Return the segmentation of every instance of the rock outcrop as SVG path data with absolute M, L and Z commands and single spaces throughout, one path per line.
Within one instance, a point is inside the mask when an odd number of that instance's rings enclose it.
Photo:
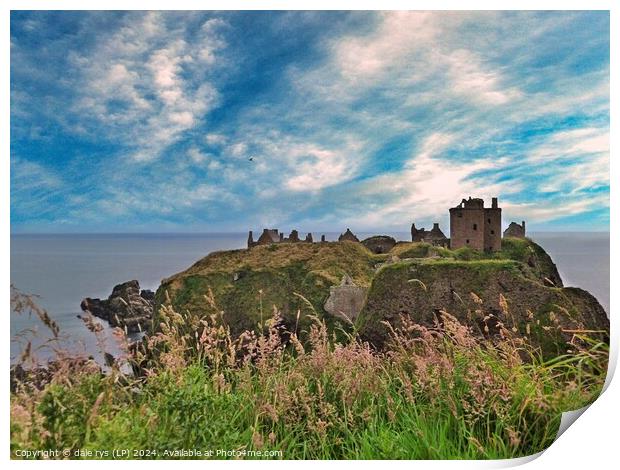
M 402 316 L 407 316 L 419 324 L 432 327 L 440 320 L 440 311 L 446 311 L 471 328 L 482 337 L 493 338 L 500 336 L 500 325 L 526 339 L 546 356 L 550 357 L 565 353 L 574 334 L 586 331 L 603 340 L 608 341 L 609 322 L 603 309 L 594 297 L 582 289 L 554 287 L 533 278 L 531 269 L 525 264 L 511 260 L 487 260 L 465 261 L 445 260 L 407 260 L 383 266 L 372 281 L 361 317 L 364 324 L 361 336 L 380 349 L 389 337 L 389 328 L 384 324 L 398 325 Z
M 102 300 L 97 298 L 88 298 L 83 299 L 80 306 L 83 311 L 89 312 L 93 315 L 106 321 L 112 326 L 123 328 L 126 332 L 131 333 L 143 331 L 148 327 L 147 323 L 151 321 L 153 312 L 155 294 L 149 290 L 140 290 L 139 282 L 136 280 L 133 280 L 117 285 L 113 289 L 112 294 L 106 299 Z
M 275 309 L 279 311 L 288 330 L 297 332 L 302 336 L 312 323 L 315 315 L 323 319 L 330 327 L 347 325 L 346 317 L 357 324 L 363 338 L 380 349 L 388 338 L 388 329 L 383 322 L 397 323 L 401 315 L 408 315 L 417 323 L 431 326 L 440 316 L 437 312 L 445 310 L 482 335 L 491 336 L 498 334 L 499 323 L 523 336 L 550 355 L 563 352 L 575 331 L 599 331 L 601 338 L 606 339 L 609 325 L 605 312 L 595 298 L 581 289 L 565 288 L 553 261 L 540 246 L 528 239 L 504 239 L 501 252 L 486 253 L 468 248 L 453 250 L 425 243 L 398 242 L 388 253 L 375 254 L 360 243 L 280 243 L 255 247 L 251 250 L 237 250 L 212 253 L 186 270 L 163 281 L 155 296 L 156 316 L 159 305 L 169 302 L 186 320 L 187 328 L 191 329 L 206 315 L 221 312 L 233 335 L 253 329 Z M 152 324 L 159 325 L 156 317 Z

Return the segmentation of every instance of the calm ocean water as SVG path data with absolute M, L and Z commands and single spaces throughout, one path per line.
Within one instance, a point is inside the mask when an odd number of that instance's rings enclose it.
M 186 268 L 212 251 L 246 247 L 247 233 L 224 234 L 152 234 L 24 235 L 11 235 L 11 283 L 23 292 L 38 295 L 38 302 L 59 325 L 62 331 L 71 338 L 72 346 L 99 357 L 94 339 L 76 316 L 80 311 L 80 303 L 83 297 L 107 297 L 115 284 L 137 278 L 142 288 L 155 290 L 162 279 Z M 609 313 L 609 272 L 610 268 L 609 247 L 609 233 L 534 233 L 529 235 L 552 256 L 566 285 L 584 288 L 595 296 Z M 36 319 L 12 314 L 11 335 L 37 324 Z M 19 344 L 12 343 L 11 356 L 19 353 Z M 389 234 L 405 241 L 409 237 L 406 233 Z M 327 233 L 327 240 L 334 240 L 338 234 Z M 39 327 L 41 337 L 45 332 Z M 43 357 L 47 354 L 42 351 L 39 355 Z M 110 349 L 114 349 L 110 338 Z M 317 239 L 321 234 L 314 234 Z

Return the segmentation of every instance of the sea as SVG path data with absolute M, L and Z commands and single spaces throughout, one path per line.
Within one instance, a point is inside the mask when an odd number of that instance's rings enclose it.
M 120 351 L 108 325 L 102 323 L 105 343 L 103 347 L 77 316 L 81 313 L 80 302 L 84 297 L 107 298 L 115 285 L 136 278 L 143 289 L 156 290 L 162 279 L 185 269 L 201 258 L 214 251 L 245 248 L 247 241 L 247 233 L 209 233 L 205 234 L 11 234 L 10 283 L 21 292 L 32 295 L 37 304 L 44 309 L 60 328 L 62 339 L 58 342 L 49 343 L 50 334 L 34 315 L 20 314 L 10 311 L 11 357 L 12 362 L 18 357 L 27 342 L 31 341 L 40 361 L 53 356 L 53 348 L 60 343 L 62 348 L 92 356 L 98 360 L 102 360 L 102 348 L 115 354 Z M 608 232 L 540 232 L 527 234 L 548 252 L 556 264 L 565 285 L 580 287 L 592 293 L 609 314 L 610 264 L 610 236 Z M 399 240 L 408 240 L 408 233 L 387 233 Z M 326 240 L 335 240 L 339 233 L 326 233 Z M 373 234 L 358 233 L 359 238 Z

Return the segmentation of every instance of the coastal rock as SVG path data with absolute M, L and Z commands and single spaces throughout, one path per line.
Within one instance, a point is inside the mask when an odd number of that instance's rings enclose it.
M 80 306 L 82 310 L 106 321 L 112 326 L 122 328 L 129 333 L 144 331 L 147 323 L 152 319 L 155 294 L 149 290 L 141 290 L 137 280 L 132 280 L 115 286 L 111 294 L 108 298 L 103 300 L 96 298 L 88 298 L 83 299 Z
M 156 328 L 160 323 L 157 318 L 160 305 L 169 303 L 186 318 L 188 325 L 194 324 L 202 318 L 220 312 L 233 335 L 239 335 L 245 330 L 255 329 L 257 324 L 271 315 L 275 305 L 289 331 L 297 331 L 302 338 L 316 320 L 316 316 L 328 318 L 331 324 L 341 320 L 324 311 L 324 306 L 330 294 L 330 287 L 339 285 L 346 272 L 357 286 L 367 288 L 374 273 L 375 256 L 359 243 L 327 243 L 282 243 L 256 246 L 249 250 L 237 250 L 213 252 L 184 271 L 163 280 L 156 294 L 156 308 L 153 324 Z M 205 296 L 214 299 L 214 303 L 205 300 Z
M 609 321 L 603 308 L 593 296 L 582 289 L 551 286 L 535 277 L 527 264 L 511 260 L 488 259 L 469 261 L 443 259 L 435 261 L 411 259 L 383 266 L 373 279 L 364 308 L 360 315 L 364 326 L 360 335 L 379 349 L 389 340 L 390 330 L 386 325 L 399 326 L 402 317 L 408 317 L 418 324 L 432 328 L 441 318 L 441 311 L 448 312 L 481 337 L 495 340 L 501 337 L 501 326 L 528 340 L 530 344 L 539 348 L 544 357 L 553 357 L 566 352 L 575 333 L 588 332 L 591 336 L 607 342 L 609 335 Z M 562 285 L 558 275 L 557 284 Z
M 287 329 L 298 332 L 301 340 L 319 316 L 331 327 L 337 328 L 350 323 L 342 320 L 345 315 L 359 325 L 361 338 L 380 349 L 389 337 L 389 329 L 384 322 L 397 325 L 402 314 L 420 324 L 432 327 L 441 317 L 440 311 L 445 310 L 482 337 L 493 339 L 498 336 L 500 325 L 525 338 L 548 358 L 565 352 L 574 334 L 583 331 L 596 331 L 597 338 L 608 341 L 609 322 L 597 299 L 581 289 L 565 288 L 555 265 L 544 249 L 529 239 L 508 238 L 503 241 L 500 252 L 482 252 L 466 248 L 455 250 L 420 242 L 399 242 L 387 253 L 377 254 L 370 251 L 361 243 L 287 243 L 258 246 L 251 249 L 214 252 L 198 261 L 186 270 L 163 280 L 155 295 L 154 326 L 160 325 L 157 319 L 159 305 L 170 304 L 183 316 L 189 333 L 207 315 L 220 314 L 234 336 L 253 329 L 275 310 L 279 312 Z

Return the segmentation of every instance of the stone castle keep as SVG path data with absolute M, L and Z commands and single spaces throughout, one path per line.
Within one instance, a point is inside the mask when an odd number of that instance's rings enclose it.
M 463 247 L 469 247 L 481 251 L 487 251 L 492 252 L 501 250 L 501 208 L 498 207 L 498 198 L 492 198 L 492 203 L 490 208 L 485 208 L 483 199 L 469 197 L 469 199 L 463 199 L 459 205 L 449 210 L 450 214 L 450 249 L 457 249 Z
M 415 223 L 411 224 L 411 241 L 428 243 L 432 245 L 455 249 L 467 247 L 480 251 L 493 252 L 500 251 L 502 238 L 501 225 L 502 225 L 501 212 L 497 197 L 492 198 L 491 207 L 484 207 L 484 199 L 470 197 L 463 200 L 455 207 L 449 209 L 450 217 L 450 238 L 447 238 L 440 228 L 438 223 L 434 223 L 432 229 L 416 228 Z M 248 248 L 259 245 L 278 243 L 313 243 L 312 233 L 308 233 L 304 239 L 300 239 L 298 231 L 293 229 L 288 237 L 276 229 L 264 229 L 257 241 L 254 241 L 253 232 L 249 230 L 248 241 Z M 362 241 L 348 228 L 338 238 L 338 242 L 347 241 L 362 243 L 370 250 L 376 253 L 387 253 L 398 242 L 390 236 L 373 236 Z M 525 220 L 520 225 L 513 221 L 504 232 L 503 237 L 525 238 Z M 321 242 L 326 242 L 325 235 L 321 235 Z

